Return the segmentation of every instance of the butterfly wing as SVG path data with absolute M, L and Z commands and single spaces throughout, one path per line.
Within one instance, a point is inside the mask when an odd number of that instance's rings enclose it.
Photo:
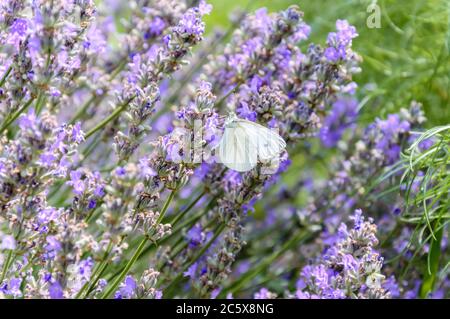
M 280 135 L 273 131 L 257 123 L 245 120 L 240 119 L 236 121 L 238 127 L 242 128 L 245 132 L 244 136 L 247 136 L 249 141 L 253 146 L 256 151 L 258 158 L 263 161 L 268 161 L 273 159 L 279 155 L 286 147 L 286 143 Z
M 255 167 L 257 163 L 257 152 L 254 144 L 252 144 L 247 130 L 239 125 L 231 125 L 226 127 L 219 145 L 219 157 L 222 163 L 229 168 L 239 172 L 243 172 L 248 171 Z

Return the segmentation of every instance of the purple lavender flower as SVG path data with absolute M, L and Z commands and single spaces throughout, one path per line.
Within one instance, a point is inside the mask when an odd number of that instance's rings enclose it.
M 325 51 L 325 57 L 331 62 L 335 62 L 339 60 L 343 60 L 347 59 L 349 55 L 348 48 L 352 43 L 352 39 L 358 36 L 355 27 L 351 26 L 346 20 L 338 20 L 336 23 L 337 32 L 331 32 L 328 36 L 327 42 L 328 46 Z
M 28 28 L 28 20 L 24 19 L 16 18 L 10 27 L 10 32 L 15 35 L 21 37 L 25 36 L 27 32 Z
M 16 247 L 16 242 L 13 236 L 7 235 L 2 238 L 1 237 L 1 242 L 0 249 L 9 250 L 14 250 Z
M 48 253 L 49 258 L 54 258 L 55 254 L 61 250 L 62 248 L 62 246 L 59 240 L 54 236 L 48 236 L 46 240 L 47 242 L 47 246 L 46 244 L 45 248 Z
M 22 296 L 22 292 L 20 288 L 20 287 L 22 283 L 22 278 L 16 278 L 14 277 L 10 279 L 9 282 L 6 287 L 8 288 L 4 290 L 4 293 L 10 295 L 15 298 L 21 297 Z
M 198 8 L 200 15 L 207 15 L 211 13 L 213 7 L 210 3 L 209 5 L 205 0 L 200 0 L 200 2 Z
M 71 180 L 68 182 L 67 183 L 72 186 L 73 186 L 73 190 L 76 195 L 82 195 L 86 188 L 86 186 L 84 182 L 81 178 L 81 176 L 82 176 L 80 171 L 72 171 L 71 173 L 70 171 L 70 176 Z
M 116 293 L 115 295 L 115 299 L 128 299 L 133 298 L 137 288 L 137 284 L 135 280 L 132 276 L 127 276 L 124 282 Z
M 194 227 L 193 227 L 187 232 L 186 237 L 191 247 L 195 247 L 199 245 L 203 242 L 205 238 L 205 234 L 204 234 L 200 225 L 194 225 Z
M 318 264 L 304 267 L 301 273 L 301 280 L 297 285 L 298 290 L 296 296 L 300 298 L 330 298 L 334 299 L 339 298 L 391 298 L 390 292 L 386 289 L 390 285 L 383 285 L 385 276 L 380 273 L 383 260 L 373 248 L 379 243 L 375 235 L 376 231 L 376 227 L 370 218 L 367 222 L 362 215 L 361 210 L 356 210 L 352 217 L 354 225 L 352 229 L 347 229 L 346 224 L 341 224 L 337 237 L 337 241 L 331 246 L 326 248 Z M 357 250 L 353 249 L 358 246 Z
M 48 287 L 50 298 L 53 299 L 64 299 L 63 290 L 59 282 L 58 281 L 54 281 L 54 282 L 50 284 L 49 289 Z
M 334 147 L 341 138 L 343 134 L 348 128 L 352 127 L 356 118 L 357 114 L 357 101 L 353 99 L 347 98 L 343 98 L 338 100 L 334 103 L 330 112 L 327 118 L 325 118 L 324 122 L 319 134 L 321 141 L 324 146 L 329 148 Z
M 81 123 L 79 122 L 75 124 L 72 129 L 72 134 L 71 138 L 73 142 L 78 143 L 80 143 L 84 141 L 84 134 L 82 130 L 81 129 Z
M 193 41 L 194 43 L 200 41 L 203 34 L 205 30 L 205 25 L 195 11 L 188 11 L 183 15 L 178 24 L 174 29 L 174 32 L 179 36 L 186 39 L 191 39 L 188 41 Z
M 196 274 L 198 266 L 198 263 L 195 263 L 191 265 L 183 274 L 185 277 L 196 278 Z
M 394 114 L 388 116 L 387 120 L 378 120 L 377 124 L 380 129 L 383 136 L 376 144 L 376 148 L 388 155 L 387 156 L 388 162 L 392 163 L 398 159 L 400 154 L 401 149 L 399 145 L 392 142 L 393 137 L 398 136 L 405 133 L 409 131 L 410 127 L 410 123 L 405 120 L 401 120 L 399 116 Z
M 272 299 L 276 298 L 276 295 L 265 288 L 261 288 L 256 294 L 255 292 L 254 299 Z
M 166 27 L 166 21 L 159 17 L 155 17 L 150 24 L 148 32 L 143 36 L 146 38 L 155 37 L 161 35 L 164 30 Z

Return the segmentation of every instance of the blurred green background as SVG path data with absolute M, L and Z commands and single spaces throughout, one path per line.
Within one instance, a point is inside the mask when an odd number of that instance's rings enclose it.
M 239 1 L 221 0 L 208 0 L 214 6 L 212 14 L 206 17 L 208 33 L 216 27 L 228 28 L 231 23 L 228 16 L 237 8 L 248 8 L 252 10 L 265 6 L 271 11 L 281 10 L 292 4 L 298 5 L 304 13 L 304 19 L 312 28 L 311 38 L 313 42 L 323 44 L 326 40 L 328 32 L 334 31 L 336 19 L 346 19 L 356 27 L 360 36 L 354 42 L 354 50 L 363 57 L 362 71 L 355 79 L 359 86 L 358 96 L 362 106 L 361 121 L 371 121 L 375 116 L 383 117 L 387 114 L 408 106 L 412 99 L 423 103 L 428 119 L 427 127 L 450 123 L 450 103 L 449 99 L 450 85 L 450 0 L 386 0 L 382 1 L 364 0 L 311 0 L 307 1 L 291 0 L 243 0 Z M 380 10 L 381 28 L 369 28 L 366 21 L 373 12 L 366 12 L 371 4 L 377 5 Z

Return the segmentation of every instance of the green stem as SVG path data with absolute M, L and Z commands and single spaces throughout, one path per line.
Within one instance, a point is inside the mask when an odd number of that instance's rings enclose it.
M 238 81 L 233 89 L 232 89 L 227 93 L 215 104 L 217 108 L 221 108 L 220 107 L 225 101 L 228 97 L 237 92 L 240 87 L 244 82 L 245 81 Z
M 157 241 L 158 245 L 164 245 L 168 240 L 173 239 L 175 235 L 181 234 L 181 229 L 194 223 L 204 215 L 209 209 L 216 199 L 217 198 L 213 198 L 206 206 L 206 208 L 198 214 L 192 216 L 177 227 L 172 229 L 172 233 Z M 151 245 L 146 247 L 142 253 L 138 258 L 138 260 L 153 250 L 157 246 L 155 245 Z M 123 268 L 120 269 L 109 278 L 109 281 L 116 277 L 122 272 Z M 171 222 L 169 223 L 173 226 L 181 219 L 177 219 L 176 223 Z M 181 239 L 184 237 L 180 237 Z
M 434 289 L 439 268 L 439 264 L 441 252 L 441 243 L 443 235 L 443 228 L 440 228 L 435 234 L 437 238 L 431 238 L 431 242 L 429 252 L 428 254 L 427 269 L 426 269 L 422 285 L 420 291 L 420 298 L 427 298 L 428 296 Z M 437 227 L 436 228 L 440 227 L 440 223 L 439 219 L 436 223 Z
M 88 138 L 98 131 L 104 128 L 107 124 L 115 119 L 125 110 L 128 105 L 133 99 L 134 98 L 130 98 L 124 103 L 119 107 L 115 109 L 113 113 L 112 113 L 106 118 L 97 125 L 86 134 L 86 139 Z
M 241 288 L 259 274 L 260 274 L 268 267 L 272 264 L 285 252 L 290 249 L 293 245 L 302 243 L 311 237 L 313 233 L 307 231 L 305 232 L 301 230 L 288 241 L 283 244 L 280 250 L 275 250 L 273 254 L 272 254 L 263 261 L 253 268 L 241 276 L 239 280 L 235 282 L 230 286 L 222 291 L 220 295 L 225 295 L 228 291 L 234 293 L 241 289 Z
M 4 132 L 8 126 L 14 122 L 20 115 L 22 113 L 30 106 L 34 99 L 34 97 L 31 97 L 28 101 L 28 102 L 23 105 L 16 113 L 1 126 L 0 130 L 0 134 Z
M 162 221 L 172 200 L 173 199 L 176 192 L 176 190 L 171 190 L 171 191 L 168 198 L 164 204 L 156 223 L 156 226 L 160 224 Z
M 184 217 L 184 215 L 188 213 L 198 202 L 206 193 L 206 191 L 203 191 L 202 193 L 195 198 L 193 202 L 188 205 L 182 212 L 178 214 L 169 222 L 172 226 L 176 224 L 180 219 Z
M 42 110 L 43 105 L 45 102 L 45 97 L 43 92 L 41 90 L 38 95 L 36 103 L 35 110 L 36 115 L 39 115 Z
M 183 278 L 183 273 L 202 256 L 223 231 L 226 227 L 226 223 L 221 223 L 217 228 L 214 235 L 206 245 L 202 247 L 202 248 L 198 253 L 190 262 L 186 264 L 178 275 L 172 281 L 166 288 L 165 291 L 165 295 L 170 296 L 170 295 L 172 291 L 176 286 Z
M 10 67 L 8 68 L 0 81 L 0 87 L 4 85 L 3 84 L 7 81 L 6 80 L 11 72 L 12 70 L 12 66 L 8 66 Z
M 123 59 L 117 66 L 114 70 L 110 77 L 109 81 L 111 81 L 116 78 L 116 77 L 124 68 L 127 65 L 128 61 L 127 59 Z
M 97 96 L 93 95 L 89 99 L 78 111 L 69 123 L 71 124 L 75 124 L 76 121 L 84 115 L 90 104 L 94 102 L 97 98 Z
M 78 292 L 75 297 L 75 299 L 79 299 L 83 295 L 84 291 L 88 290 L 87 291 L 84 297 L 84 299 L 95 286 L 100 278 L 107 265 L 107 259 L 111 250 L 113 245 L 112 241 L 110 241 L 100 264 L 93 272 L 91 278 L 93 278 L 92 283 L 91 280 L 90 280 L 84 284 L 80 290 Z
M 92 103 L 96 100 L 99 100 L 95 103 L 99 104 L 103 99 L 106 95 L 106 91 L 103 95 L 97 95 L 93 93 L 86 103 L 80 108 L 74 117 L 70 122 L 70 124 L 73 124 L 84 115 L 86 111 Z M 116 76 L 123 70 L 127 63 L 127 59 L 123 60 L 122 60 L 116 68 L 115 67 L 109 79 L 109 82 L 113 81 Z
M 114 281 L 107 291 L 103 294 L 102 299 L 106 299 L 110 297 L 117 289 L 124 279 L 126 275 L 127 275 L 131 268 L 138 259 L 142 253 L 144 249 L 148 239 L 147 234 L 141 241 L 138 247 L 134 253 L 132 257 L 128 262 L 125 267 L 120 274 Z M 159 225 L 163 218 L 176 192 L 176 189 L 172 190 L 162 208 L 158 220 L 157 220 L 155 228 Z
M 106 292 L 105 292 L 101 298 L 102 299 L 106 299 L 110 297 L 117 289 L 120 284 L 121 284 L 123 280 L 142 252 L 147 242 L 148 238 L 144 237 L 141 241 L 138 247 L 132 257 L 128 262 L 123 270 Z
M 106 261 L 105 261 L 99 266 L 98 273 L 98 274 L 94 280 L 89 286 L 84 297 L 82 298 L 86 299 L 97 284 L 97 283 L 100 279 L 104 273 L 108 266 L 108 262 Z
M 171 257 L 174 258 L 184 249 L 188 246 L 188 242 L 182 237 L 180 237 L 179 240 L 172 245 L 171 245 L 173 252 Z M 204 229 L 208 229 L 216 223 L 218 222 L 217 217 L 216 219 L 212 218 L 204 227 Z M 182 244 L 183 245 L 179 246 L 181 242 Z M 178 246 L 178 250 L 177 248 Z
M 93 142 L 86 147 L 82 152 L 83 157 L 82 158 L 80 162 L 80 165 L 85 161 L 96 148 L 99 144 L 100 144 L 101 140 L 100 138 L 93 140 Z
M 8 252 L 7 259 L 5 261 L 3 268 L 2 274 L 0 278 L 0 284 L 2 283 L 4 279 L 9 268 L 10 263 L 11 263 L 13 252 L 13 250 L 9 250 Z
M 177 234 L 181 229 L 186 227 L 188 226 L 190 227 L 209 211 L 216 201 L 218 197 L 213 197 L 208 203 L 203 210 L 196 214 L 191 216 L 188 218 L 175 228 L 174 228 L 172 232 L 173 234 Z M 172 226 L 176 225 L 180 220 L 177 220 L 176 223 L 171 223 Z M 165 240 L 164 238 L 163 241 Z

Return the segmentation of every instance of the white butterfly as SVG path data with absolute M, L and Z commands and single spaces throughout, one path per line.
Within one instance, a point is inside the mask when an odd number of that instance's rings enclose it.
M 238 118 L 234 113 L 231 113 L 225 122 L 225 130 L 219 145 L 219 157 L 222 163 L 229 168 L 241 172 L 249 171 L 257 165 L 258 160 L 265 162 L 275 159 L 286 147 L 286 143 L 281 136 L 267 128 L 254 122 Z

